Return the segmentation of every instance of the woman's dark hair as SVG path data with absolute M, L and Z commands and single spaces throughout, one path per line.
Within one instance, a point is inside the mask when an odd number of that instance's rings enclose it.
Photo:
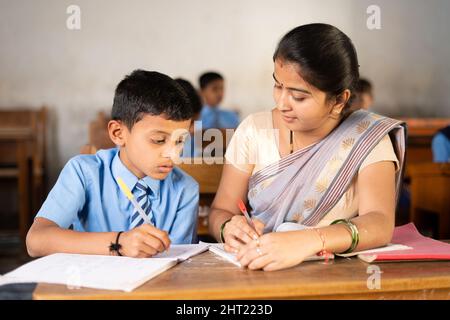
M 167 75 L 154 71 L 136 70 L 129 74 L 117 86 L 115 93 L 111 116 L 112 120 L 122 120 L 130 130 L 135 123 L 141 120 L 145 114 L 154 115 L 164 115 L 167 119 L 177 121 L 183 121 L 193 118 L 193 111 L 187 95 L 180 85 Z
M 350 104 L 355 92 L 359 77 L 359 67 L 356 51 L 350 38 L 337 28 L 328 24 L 314 23 L 297 27 L 290 31 L 281 39 L 273 56 L 273 60 L 280 59 L 286 62 L 297 64 L 300 68 L 300 74 L 305 81 L 327 94 L 327 98 L 337 98 L 344 90 L 349 89 L 352 94 L 346 105 L 346 110 Z
M 187 80 L 180 78 L 175 79 L 175 80 L 183 89 L 189 98 L 194 115 L 200 113 L 202 108 L 202 104 L 201 99 L 198 93 L 191 83 Z

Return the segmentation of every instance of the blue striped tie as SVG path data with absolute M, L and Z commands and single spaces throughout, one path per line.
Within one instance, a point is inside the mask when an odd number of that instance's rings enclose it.
M 151 208 L 151 204 L 149 195 L 151 191 L 149 187 L 145 183 L 142 179 L 136 183 L 133 194 L 136 200 L 150 219 L 152 221 Z M 136 209 L 130 219 L 130 229 L 136 228 L 142 224 L 144 220 Z

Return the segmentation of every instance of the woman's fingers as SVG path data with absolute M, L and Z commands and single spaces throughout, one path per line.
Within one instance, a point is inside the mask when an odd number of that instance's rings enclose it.
M 259 260 L 256 265 L 257 266 L 262 263 L 266 261 L 268 261 L 265 263 L 269 263 L 269 258 L 267 254 L 261 247 L 257 246 L 249 246 L 244 249 L 245 251 L 241 253 L 240 251 L 237 259 L 240 263 L 242 267 L 244 267 L 248 266 L 253 263 L 258 259 L 259 259 Z
M 265 225 L 261 220 L 255 218 L 253 219 L 252 219 L 254 226 L 255 224 L 256 231 L 260 237 L 263 233 Z
M 244 243 L 247 243 L 253 239 L 256 239 L 258 236 L 257 232 L 248 224 L 244 216 L 234 216 L 230 222 L 226 224 L 225 228 L 224 233 L 230 233 L 240 240 Z
M 229 237 L 225 237 L 225 242 L 224 249 L 228 252 L 237 253 L 238 251 L 244 244 L 232 236 L 227 236 Z

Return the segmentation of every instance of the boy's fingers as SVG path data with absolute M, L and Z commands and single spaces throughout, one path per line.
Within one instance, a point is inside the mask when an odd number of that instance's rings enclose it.
M 147 243 L 142 243 L 138 248 L 140 252 L 140 253 L 144 253 L 145 256 L 152 256 L 156 254 L 157 254 L 157 250 L 153 247 L 146 244 Z
M 155 236 L 151 235 L 147 235 L 144 239 L 144 244 L 153 248 L 158 252 L 162 252 L 165 251 L 166 248 L 164 244 L 160 239 Z
M 168 236 L 167 232 L 160 230 L 155 227 L 151 225 L 146 224 L 141 226 L 148 234 L 159 239 L 162 243 L 163 244 L 165 249 L 168 249 L 170 245 L 171 242 Z

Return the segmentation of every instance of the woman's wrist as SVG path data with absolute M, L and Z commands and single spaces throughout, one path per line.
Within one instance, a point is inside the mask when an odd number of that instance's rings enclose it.
M 223 243 L 225 243 L 224 234 L 224 230 L 227 223 L 231 221 L 231 218 L 230 218 L 226 220 L 221 224 L 220 229 L 220 234 L 219 232 L 220 237 L 220 241 Z
M 310 234 L 308 238 L 313 239 L 311 246 L 312 248 L 312 254 L 317 254 L 321 252 L 328 251 L 326 238 L 323 232 L 317 228 L 314 228 L 307 230 Z

